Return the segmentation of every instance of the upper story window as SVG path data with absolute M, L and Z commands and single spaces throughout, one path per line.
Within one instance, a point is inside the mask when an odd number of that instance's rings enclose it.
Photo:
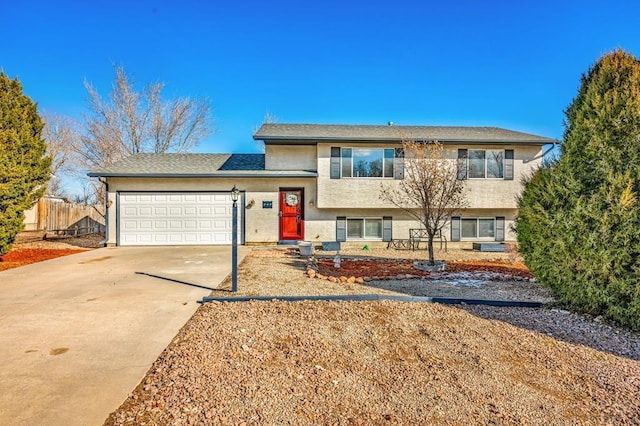
M 487 178 L 502 179 L 504 176 L 504 150 L 469 150 L 468 157 L 468 174 L 469 178 Z
M 498 179 L 513 180 L 514 176 L 514 150 L 490 149 L 458 149 L 459 173 L 459 179 Z
M 394 178 L 394 167 L 395 149 L 365 148 L 341 148 L 341 177 L 370 178 Z

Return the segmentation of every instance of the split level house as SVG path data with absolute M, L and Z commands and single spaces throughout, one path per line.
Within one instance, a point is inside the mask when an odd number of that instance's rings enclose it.
M 247 245 L 295 242 L 303 240 L 312 242 L 341 241 L 357 244 L 384 244 L 393 239 L 409 239 L 409 230 L 421 227 L 404 212 L 380 198 L 381 183 L 391 184 L 403 178 L 402 142 L 408 140 L 423 142 L 440 141 L 448 158 L 462 165 L 461 179 L 466 179 L 467 206 L 448 221 L 443 235 L 448 241 L 467 245 L 471 242 L 516 240 L 511 228 L 517 213 L 517 197 L 522 189 L 521 177 L 532 172 L 540 165 L 547 146 L 554 143 L 553 139 L 500 128 L 481 127 L 340 125 L 264 124 L 252 137 L 264 143 L 264 154 L 137 154 L 88 175 L 100 178 L 107 188 L 107 245 L 202 245 L 231 243 L 232 215 L 231 189 L 235 186 L 241 191 L 238 203 L 238 243 Z

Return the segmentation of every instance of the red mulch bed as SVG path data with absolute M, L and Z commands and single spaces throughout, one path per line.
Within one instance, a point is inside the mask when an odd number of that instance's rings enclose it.
M 83 252 L 87 250 L 67 249 L 42 249 L 37 248 L 33 249 L 16 249 L 0 257 L 0 271 L 6 270 L 55 258 Z
M 402 274 L 409 274 L 419 276 L 427 276 L 431 273 L 413 268 L 413 260 L 342 260 L 340 269 L 335 269 L 334 264 L 332 260 L 317 260 L 318 272 L 323 275 L 332 276 L 349 276 L 362 277 L 366 276 L 389 277 L 396 276 Z M 511 263 L 503 261 L 466 261 L 464 262 L 449 262 L 447 266 L 447 272 L 489 272 L 498 273 L 526 278 L 532 278 L 533 276 L 524 264 L 520 262 Z

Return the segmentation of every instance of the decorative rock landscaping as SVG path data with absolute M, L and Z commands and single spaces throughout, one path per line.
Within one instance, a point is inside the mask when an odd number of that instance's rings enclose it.
M 334 282 L 361 283 L 373 281 L 393 280 L 428 279 L 445 279 L 449 280 L 458 279 L 473 279 L 491 281 L 529 281 L 534 282 L 535 280 L 523 265 L 500 262 L 450 262 L 447 271 L 447 264 L 443 262 L 437 262 L 434 269 L 430 269 L 426 262 L 413 261 L 404 259 L 358 259 L 342 258 L 340 268 L 336 268 L 334 261 L 324 258 L 317 260 L 315 256 L 309 256 L 306 261 L 305 267 L 306 275 L 310 278 L 315 278 Z

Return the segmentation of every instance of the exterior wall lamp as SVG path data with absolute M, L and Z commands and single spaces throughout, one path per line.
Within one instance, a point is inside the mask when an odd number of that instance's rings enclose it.
M 236 185 L 234 185 L 231 191 L 231 198 L 234 203 L 235 203 L 238 201 L 240 192 Z

